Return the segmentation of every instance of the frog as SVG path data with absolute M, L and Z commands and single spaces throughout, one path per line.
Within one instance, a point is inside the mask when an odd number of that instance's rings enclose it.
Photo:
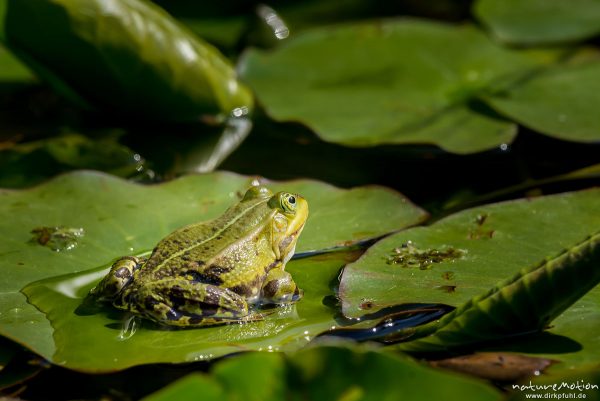
M 263 185 L 249 187 L 239 202 L 227 209 L 221 216 L 209 221 L 191 224 L 178 229 L 159 241 L 149 257 L 123 256 L 113 263 L 108 274 L 88 293 L 94 300 L 111 304 L 116 308 L 166 326 L 177 327 L 201 327 L 263 319 L 260 310 L 266 305 L 278 306 L 292 304 L 300 300 L 304 294 L 284 267 L 295 253 L 297 241 L 308 217 L 308 202 L 301 195 L 283 191 L 275 194 Z

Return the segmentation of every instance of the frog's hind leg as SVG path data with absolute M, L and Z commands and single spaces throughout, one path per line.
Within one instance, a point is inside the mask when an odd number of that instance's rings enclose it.
M 108 274 L 90 291 L 89 295 L 101 301 L 115 301 L 117 297 L 121 292 L 132 280 L 134 274 L 145 262 L 147 258 L 141 257 L 126 256 L 121 258 L 120 258 L 114 262 Z
M 187 327 L 215 325 L 243 321 L 249 317 L 248 305 L 245 298 L 228 289 L 209 284 L 195 282 L 182 278 L 167 278 L 142 287 L 137 291 L 136 300 L 138 310 L 142 311 L 146 316 L 159 323 L 171 326 Z

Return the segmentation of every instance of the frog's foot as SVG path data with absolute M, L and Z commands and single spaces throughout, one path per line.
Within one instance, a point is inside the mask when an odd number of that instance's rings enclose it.
M 109 272 L 96 287 L 92 288 L 89 294 L 97 299 L 101 301 L 108 301 L 113 302 L 125 286 L 126 286 L 131 282 L 134 272 L 138 270 L 145 263 L 146 258 L 140 257 L 126 256 L 121 258 L 120 258 L 114 262 Z
M 261 303 L 266 304 L 283 304 L 297 302 L 303 295 L 303 291 L 299 289 L 289 273 L 280 268 L 276 268 L 269 271 L 263 285 L 261 293 Z
M 249 318 L 248 305 L 245 298 L 228 289 L 209 284 L 194 282 L 181 278 L 167 278 L 142 287 L 136 293 L 136 309 L 149 318 L 159 323 L 171 326 L 187 327 L 215 325 L 231 322 L 239 322 Z

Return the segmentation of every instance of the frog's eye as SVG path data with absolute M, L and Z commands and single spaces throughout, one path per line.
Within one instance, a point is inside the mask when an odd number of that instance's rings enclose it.
M 297 201 L 295 196 L 291 194 L 287 193 L 286 193 L 281 196 L 281 205 L 282 209 L 286 212 L 294 212 L 296 208 L 296 205 Z
M 293 214 L 295 213 L 298 201 L 297 195 L 295 195 L 285 192 L 279 192 L 272 197 L 269 201 L 269 206 L 272 208 L 276 208 L 284 212 L 284 213 Z

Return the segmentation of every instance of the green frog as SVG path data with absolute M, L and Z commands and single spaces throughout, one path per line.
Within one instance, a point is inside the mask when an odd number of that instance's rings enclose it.
M 128 256 L 118 259 L 113 265 L 109 273 L 89 294 L 99 301 L 109 302 L 116 307 L 150 319 L 164 325 L 184 327 L 204 326 L 261 319 L 258 313 L 252 311 L 252 306 L 270 304 L 274 305 L 294 303 L 302 297 L 302 293 L 288 272 L 283 269 L 294 253 L 296 244 L 308 216 L 308 202 L 299 195 L 286 192 L 273 193 L 264 186 L 254 186 L 247 191 L 240 202 L 232 206 L 219 217 L 211 221 L 194 224 L 178 229 L 159 242 L 148 258 Z

